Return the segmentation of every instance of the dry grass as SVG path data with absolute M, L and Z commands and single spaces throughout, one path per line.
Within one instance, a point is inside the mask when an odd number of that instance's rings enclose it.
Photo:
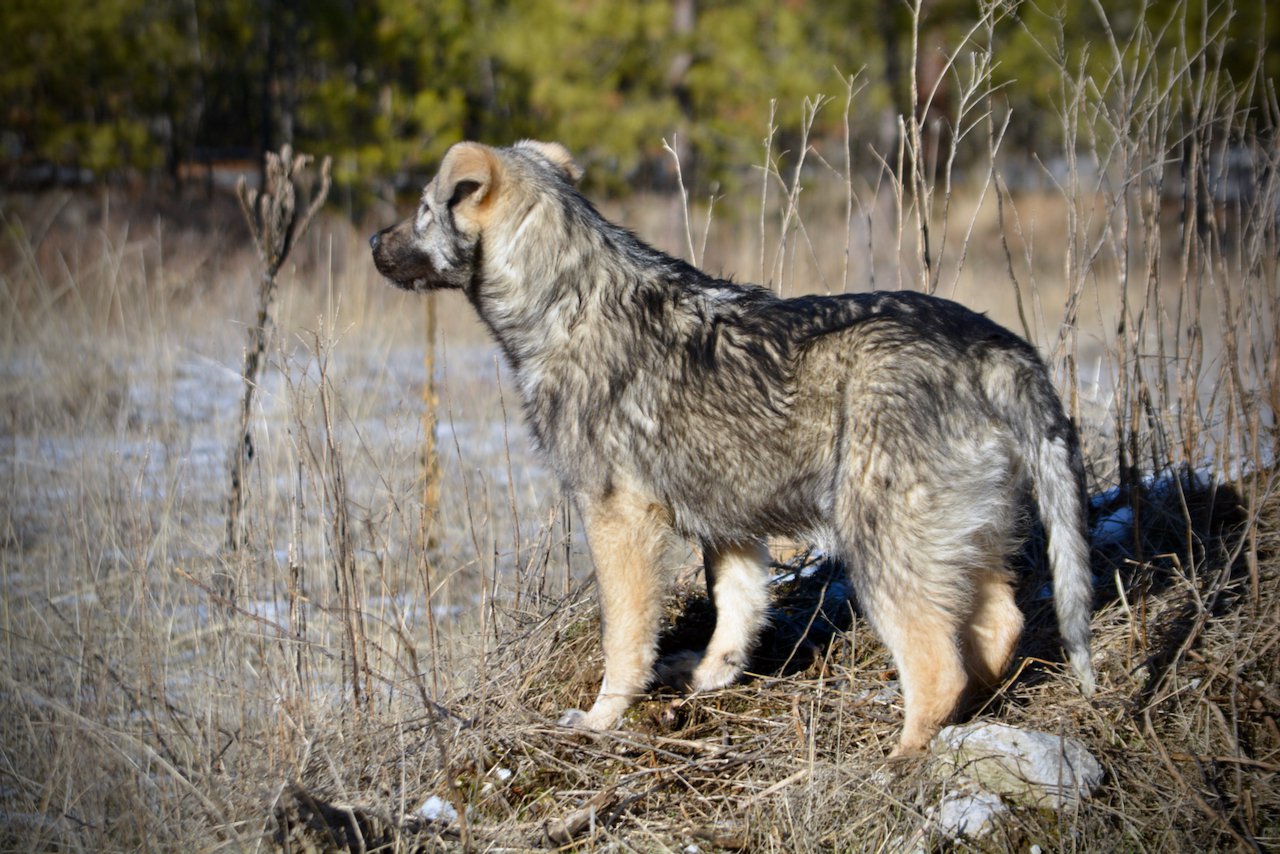
M 586 848 L 787 851 L 945 847 L 925 819 L 954 782 L 925 761 L 884 764 L 901 721 L 891 662 L 857 615 L 837 572 L 821 563 L 775 585 L 775 622 L 744 684 L 690 700 L 660 687 L 630 714 L 626 732 L 586 736 L 549 726 L 560 709 L 589 702 L 601 667 L 588 555 L 555 485 L 530 451 L 503 368 L 461 299 L 441 302 L 439 363 L 443 504 L 433 516 L 422 503 L 422 303 L 377 281 L 360 230 L 321 216 L 280 274 L 278 339 L 257 400 L 243 550 L 224 550 L 225 455 L 236 428 L 243 325 L 252 315 L 256 261 L 233 205 L 125 204 L 106 195 L 0 199 L 0 450 L 0 848 L 29 850 L 452 849 Z M 1063 669 L 1032 535 L 1022 596 L 1029 618 L 1018 667 L 990 702 L 967 713 L 1081 737 L 1109 772 L 1095 799 L 1069 813 L 1016 809 L 981 849 L 1181 850 L 1280 845 L 1280 471 L 1277 467 L 1280 164 L 1266 122 L 1240 126 L 1231 92 L 1203 92 L 1195 120 L 1176 115 L 1170 89 L 1194 95 L 1196 56 L 1171 55 L 1149 78 L 1126 58 L 1110 92 L 1065 88 L 1062 122 L 1091 121 L 1078 152 L 1093 165 L 1043 192 L 1011 192 L 1001 184 L 998 111 L 987 144 L 993 169 L 952 187 L 947 175 L 895 184 L 889 172 L 861 168 L 846 181 L 840 155 L 815 143 L 805 162 L 772 151 L 765 191 L 717 202 L 706 241 L 696 210 L 686 234 L 680 209 L 642 199 L 613 211 L 663 248 L 792 292 L 874 286 L 935 288 L 1028 333 L 1050 358 L 1084 434 L 1095 495 L 1099 698 L 1085 702 Z M 1175 138 L 1198 178 L 1211 177 L 1228 140 L 1243 140 L 1264 163 L 1249 197 L 1221 202 L 1205 185 L 1180 184 L 1168 157 Z M 665 649 L 698 646 L 710 628 L 694 555 L 680 555 Z M 981 84 L 965 98 L 973 139 L 987 136 Z M 418 809 L 433 796 L 459 818 L 433 822 Z
M 303 775 L 308 788 L 287 793 L 278 813 L 294 839 L 317 838 L 300 830 L 317 801 L 348 806 L 390 846 L 554 847 L 575 837 L 584 845 L 660 850 L 692 844 L 711 850 L 869 850 L 941 842 L 928 836 L 926 816 L 955 781 L 927 763 L 883 764 L 901 721 L 889 658 L 854 613 L 840 573 L 821 563 L 810 577 L 795 577 L 798 559 L 775 590 L 775 621 L 742 685 L 690 701 L 660 687 L 628 715 L 625 733 L 575 734 L 547 725 L 561 709 L 590 702 L 600 665 L 594 604 L 581 590 L 536 615 L 502 610 L 504 644 L 479 684 L 437 715 L 383 721 L 381 732 L 356 750 L 373 776 L 358 783 L 335 777 L 331 761 L 315 759 Z M 1149 527 L 1150 545 L 1169 550 L 1143 566 L 1099 552 L 1096 569 L 1115 576 L 1126 592 L 1104 591 L 1095 622 L 1102 695 L 1090 704 L 1076 695 L 1055 648 L 1049 603 L 1027 590 L 1024 605 L 1030 616 L 1022 666 L 978 715 L 1083 738 L 1107 768 L 1108 782 L 1096 798 L 1076 813 L 1018 810 L 984 846 L 995 848 L 1213 848 L 1232 838 L 1221 820 L 1264 842 L 1274 836 L 1280 802 L 1272 782 L 1278 770 L 1274 698 L 1279 572 L 1268 562 L 1261 604 L 1240 595 L 1244 567 L 1222 578 L 1189 578 L 1183 566 L 1229 567 L 1247 520 L 1228 492 L 1186 482 L 1183 496 L 1194 506 L 1199 542 L 1194 556 L 1179 551 L 1185 520 L 1179 497 L 1169 490 L 1150 494 L 1144 503 L 1152 516 L 1168 516 L 1169 527 Z M 709 604 L 693 584 L 677 589 L 663 650 L 671 652 L 706 641 Z M 438 828 L 410 817 L 426 791 L 454 803 L 467 822 Z M 1273 538 L 1280 504 L 1273 495 L 1261 513 Z M 427 754 L 406 778 L 406 743 Z M 324 832 L 347 826 L 331 815 Z

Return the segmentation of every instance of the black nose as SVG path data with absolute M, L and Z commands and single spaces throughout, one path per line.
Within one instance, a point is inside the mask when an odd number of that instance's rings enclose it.
M 370 236 L 368 241 L 372 249 L 376 249 L 378 247 L 380 240 L 381 232 L 376 232 Z

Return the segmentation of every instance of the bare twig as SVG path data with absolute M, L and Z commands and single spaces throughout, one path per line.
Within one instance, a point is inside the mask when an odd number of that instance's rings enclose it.
M 674 164 L 681 203 L 688 257 L 691 264 L 698 265 L 699 259 L 694 249 L 690 218 L 688 191 L 684 182 L 678 150 L 679 143 L 678 136 L 673 135 L 671 144 L 663 139 L 663 147 L 670 155 Z
M 243 214 L 263 266 L 259 281 L 259 297 L 256 321 L 249 329 L 242 373 L 244 388 L 241 401 L 239 429 L 230 453 L 229 468 L 230 487 L 227 508 L 226 547 L 233 552 L 245 542 L 241 516 L 244 508 L 246 470 L 255 453 L 250 424 L 259 376 L 274 334 L 273 307 L 279 269 L 326 199 L 331 183 L 330 175 L 331 159 L 325 156 L 320 169 L 319 184 L 299 219 L 296 209 L 298 190 L 297 181 L 312 159 L 309 155 L 295 154 L 287 144 L 279 153 L 268 152 L 266 156 L 266 187 L 260 192 L 249 187 L 242 176 L 236 188 Z

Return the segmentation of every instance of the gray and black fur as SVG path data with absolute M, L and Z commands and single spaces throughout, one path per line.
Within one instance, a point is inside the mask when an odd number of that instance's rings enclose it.
M 782 299 L 766 289 L 719 280 L 658 251 L 602 217 L 574 186 L 579 172 L 558 144 L 525 142 L 504 150 L 464 142 L 450 150 L 414 217 L 371 238 L 376 267 L 397 285 L 414 290 L 460 288 L 488 326 L 512 367 L 533 434 L 584 518 L 597 570 L 604 624 L 605 679 L 591 711 L 565 713 L 564 723 L 610 728 L 653 676 L 664 573 L 660 565 L 663 539 L 671 532 L 697 541 L 704 549 L 719 619 L 707 652 L 688 661 L 695 690 L 720 688 L 738 677 L 766 616 L 767 557 L 761 540 L 772 535 L 818 542 L 844 561 L 867 617 L 893 653 L 900 672 L 907 715 L 898 752 L 918 751 L 954 711 L 970 684 L 993 685 L 1009 664 L 1022 624 L 1006 562 L 1017 541 L 1020 500 L 1030 487 L 1047 533 L 1058 619 L 1067 654 L 1087 694 L 1093 685 L 1089 648 L 1091 597 L 1083 473 L 1077 437 L 1035 349 L 1000 325 L 953 302 L 909 291 Z

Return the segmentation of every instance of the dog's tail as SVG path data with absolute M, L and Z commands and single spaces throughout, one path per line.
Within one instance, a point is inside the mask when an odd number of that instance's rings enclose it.
M 1090 648 L 1090 623 L 1093 601 L 1093 589 L 1084 495 L 1083 468 L 1073 427 L 1067 422 L 1068 435 L 1043 435 L 1029 457 L 1040 517 L 1046 533 L 1048 557 L 1053 576 L 1053 594 L 1059 629 L 1067 656 L 1080 681 L 1082 692 L 1088 697 L 1095 690 Z
M 1023 455 L 1035 491 L 1037 506 L 1046 536 L 1048 559 L 1052 573 L 1054 605 L 1065 652 L 1086 697 L 1093 694 L 1095 684 L 1090 648 L 1090 624 L 1093 602 L 1093 588 L 1087 525 L 1087 494 L 1083 464 L 1076 430 L 1066 415 L 1044 367 L 1036 358 L 1034 364 L 1023 362 L 1013 369 L 1012 385 L 1002 385 L 1006 394 L 999 396 L 1016 408 L 1003 407 L 1019 437 Z

